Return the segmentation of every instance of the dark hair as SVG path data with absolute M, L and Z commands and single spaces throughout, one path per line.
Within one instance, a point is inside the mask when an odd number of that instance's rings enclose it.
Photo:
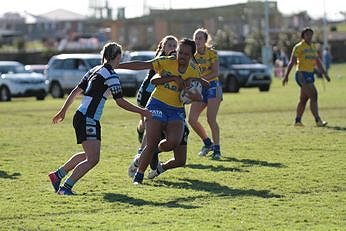
M 184 38 L 179 41 L 179 45 L 185 45 L 190 46 L 192 54 L 192 56 L 195 62 L 197 63 L 197 59 L 196 61 L 194 54 L 195 56 L 196 50 L 196 45 L 194 41 L 190 39 L 186 38 Z
M 165 54 L 164 51 L 164 46 L 166 45 L 167 41 L 172 40 L 176 41 L 177 42 L 178 42 L 177 38 L 175 36 L 171 35 L 168 35 L 163 38 L 162 39 L 159 43 L 157 47 L 155 57 L 158 56 L 164 55 L 168 55 L 170 54 Z
M 105 44 L 101 52 L 102 58 L 102 63 L 105 63 L 105 61 L 110 62 L 108 61 L 114 60 L 117 56 L 119 53 L 121 56 L 122 50 L 121 45 L 118 44 L 114 42 L 110 42 L 106 44 Z
M 309 27 L 307 27 L 303 29 L 301 33 L 301 38 L 304 38 L 305 33 L 310 31 L 311 32 L 313 33 L 313 30 Z

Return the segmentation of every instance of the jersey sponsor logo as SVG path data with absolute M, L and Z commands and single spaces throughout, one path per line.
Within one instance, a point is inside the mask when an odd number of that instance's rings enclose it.
M 89 137 L 90 135 L 95 136 L 96 134 L 96 127 L 90 126 L 86 126 L 86 133 Z
M 164 88 L 166 88 L 170 90 L 178 92 L 176 91 L 178 91 L 178 87 L 170 84 L 169 83 L 165 83 L 163 84 Z

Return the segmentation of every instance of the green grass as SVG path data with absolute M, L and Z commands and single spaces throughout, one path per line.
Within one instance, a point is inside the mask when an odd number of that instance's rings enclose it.
M 72 154 L 81 150 L 80 146 L 75 144 L 74 131 L 71 124 L 74 111 L 79 102 L 74 103 L 64 123 L 52 126 L 50 120 L 64 101 L 49 98 L 43 101 L 22 98 L 0 104 L 0 230 L 324 230 L 346 230 L 346 164 L 345 160 L 346 146 L 346 65 L 333 65 L 331 72 L 332 81 L 324 86 L 321 80 L 315 81 L 319 91 L 320 115 L 329 122 L 327 128 L 317 128 L 308 107 L 303 118 L 304 128 L 292 127 L 298 96 L 298 89 L 292 77 L 287 87 L 282 87 L 279 79 L 275 79 L 269 93 L 261 93 L 256 89 L 241 89 L 240 94 L 225 94 L 218 118 L 221 129 L 221 145 L 223 157 L 221 161 L 212 161 L 210 157 L 202 158 L 197 156 L 201 143 L 193 131 L 189 136 L 187 167 L 166 172 L 152 182 L 146 178 L 143 185 L 135 188 L 127 176 L 127 168 L 137 150 L 138 145 L 135 129 L 139 116 L 120 110 L 111 99 L 107 103 L 102 120 L 102 143 L 100 164 L 77 183 L 74 189 L 79 195 L 72 197 L 64 197 L 55 195 L 46 174 L 64 163 Z M 167 160 L 173 154 L 163 153 L 160 159 Z M 205 125 L 205 113 L 202 118 Z

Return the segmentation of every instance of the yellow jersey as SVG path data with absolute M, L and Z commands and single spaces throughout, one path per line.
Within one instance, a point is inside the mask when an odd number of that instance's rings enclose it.
M 155 59 L 152 62 L 153 67 L 156 73 L 157 73 L 163 78 L 166 76 L 180 76 L 184 80 L 192 77 L 196 78 L 200 78 L 200 72 L 198 67 L 193 63 L 191 61 L 185 73 L 180 73 L 178 70 L 178 62 L 176 56 L 163 56 Z M 176 82 L 172 81 L 160 85 L 156 85 L 155 89 L 152 94 L 152 97 L 168 105 L 175 107 L 180 107 L 178 108 L 184 107 L 180 99 L 180 91 Z
M 214 63 L 218 61 L 218 57 L 217 53 L 214 49 L 207 47 L 206 46 L 205 52 L 204 54 L 200 54 L 197 52 L 195 56 L 197 62 L 200 68 L 201 74 L 201 76 L 205 76 L 211 73 L 212 72 L 211 67 Z M 208 81 L 218 80 L 218 78 L 217 76 Z
M 314 66 L 318 55 L 316 47 L 314 44 L 309 45 L 303 40 L 295 45 L 292 52 L 293 56 L 297 58 L 297 66 L 296 70 L 298 71 L 313 72 Z

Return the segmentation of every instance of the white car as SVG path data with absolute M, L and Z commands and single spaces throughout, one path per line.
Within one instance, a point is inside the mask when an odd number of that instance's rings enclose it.
M 101 61 L 101 54 L 59 54 L 51 57 L 48 63 L 48 67 L 46 72 L 47 78 L 49 82 L 49 91 L 53 98 L 63 98 L 65 93 L 70 92 L 80 81 L 87 71 L 95 66 L 100 65 Z
M 25 70 L 24 64 L 14 61 L 0 61 L 0 101 L 10 101 L 12 97 L 31 97 L 33 96 L 37 98 L 37 100 L 42 100 L 46 97 L 48 88 L 48 83 L 44 75 L 40 73 L 37 73 Z

